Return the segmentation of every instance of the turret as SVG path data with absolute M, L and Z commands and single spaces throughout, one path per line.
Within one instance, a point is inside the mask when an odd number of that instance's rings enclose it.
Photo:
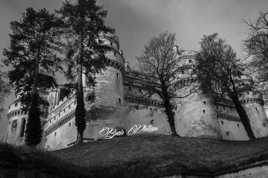
M 114 49 L 106 53 L 106 68 L 100 73 L 96 75 L 95 96 L 95 98 L 96 106 L 100 106 L 115 107 L 124 103 L 123 92 L 123 80 L 124 64 L 124 60 L 122 54 L 120 50 L 119 41 L 117 37 L 111 34 L 103 34 L 102 36 L 102 40 L 105 45 L 109 45 Z
M 216 114 L 213 101 L 209 94 L 197 89 L 199 84 L 196 80 L 195 75 L 193 75 L 193 68 L 195 64 L 195 57 L 197 52 L 189 50 L 180 51 L 178 58 L 178 65 L 181 69 L 181 71 L 178 75 L 178 81 L 176 84 L 176 90 L 177 96 L 182 97 L 175 100 L 177 106 L 175 109 L 176 128 L 179 135 L 189 137 L 201 137 L 220 138 L 219 125 L 216 119 Z
M 254 133 L 257 138 L 262 137 L 264 137 L 268 135 L 268 121 L 265 112 L 264 107 L 264 103 L 262 94 L 259 92 L 247 91 L 249 92 L 244 92 L 243 95 L 241 95 L 240 99 L 248 115 L 250 122 L 252 128 Z
M 19 99 L 17 99 L 10 105 L 8 111 L 7 116 L 9 123 L 8 121 L 8 126 L 7 143 L 17 145 L 23 145 L 24 143 L 25 130 L 26 126 L 27 119 L 27 115 L 25 111 L 22 111 L 22 107 L 21 103 Z

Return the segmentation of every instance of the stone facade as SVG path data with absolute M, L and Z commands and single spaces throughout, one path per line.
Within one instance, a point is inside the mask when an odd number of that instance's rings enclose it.
M 27 120 L 27 113 L 23 111 L 22 110 L 21 104 L 17 99 L 14 103 L 9 106 L 9 110 L 7 116 L 7 117 L 9 120 L 7 138 L 7 142 L 10 143 L 17 145 L 23 145 L 24 143 L 24 136 L 25 128 Z
M 83 75 L 84 97 L 85 105 L 87 112 L 86 116 L 87 124 L 84 136 L 86 141 L 100 139 L 99 131 L 105 127 L 122 128 L 126 130 L 130 129 L 134 124 L 140 124 L 151 125 L 158 128 L 156 134 L 170 134 L 170 130 L 161 100 L 153 89 L 161 86 L 155 78 L 136 71 L 131 70 L 125 61 L 118 42 L 117 38 L 108 35 L 104 41 L 112 46 L 115 51 L 107 53 L 107 67 L 100 73 L 95 76 L 96 80 L 95 86 L 87 86 L 86 77 Z M 178 54 L 178 66 L 184 71 L 178 75 L 178 81 L 176 84 L 176 92 L 178 96 L 187 96 L 183 98 L 177 98 L 172 101 L 175 106 L 175 123 L 177 132 L 182 136 L 189 137 L 205 137 L 232 140 L 248 140 L 247 135 L 232 103 L 226 99 L 213 100 L 210 96 L 198 90 L 194 90 L 198 83 L 192 73 L 193 66 L 195 62 L 195 51 L 183 51 L 182 54 Z M 75 94 L 71 93 L 64 97 L 64 89 L 58 88 L 50 91 L 47 97 L 50 104 L 48 117 L 44 126 L 44 149 L 53 150 L 65 148 L 75 143 L 77 136 L 74 115 L 76 105 Z M 256 137 L 263 137 L 268 135 L 268 125 L 261 95 L 251 92 L 247 92 L 241 99 L 248 114 Z M 12 132 L 12 126 L 13 122 L 17 122 L 17 128 L 21 128 L 22 122 L 26 115 L 21 113 L 17 115 L 12 114 L 18 110 L 12 103 L 8 116 L 10 122 L 9 126 L 8 143 L 22 143 L 23 137 L 18 137 L 19 133 L 22 133 L 22 128 Z M 196 92 L 191 93 L 192 89 Z

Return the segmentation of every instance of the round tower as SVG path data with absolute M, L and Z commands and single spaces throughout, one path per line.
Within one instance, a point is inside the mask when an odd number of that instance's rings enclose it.
M 177 96 L 182 97 L 175 100 L 177 107 L 175 108 L 175 112 L 176 128 L 179 135 L 189 137 L 200 137 L 219 138 L 221 137 L 219 129 L 219 125 L 216 119 L 216 113 L 214 108 L 214 104 L 212 98 L 206 93 L 198 89 L 199 83 L 196 79 L 196 75 L 193 75 L 193 70 L 195 63 L 195 57 L 197 52 L 190 50 L 186 50 L 182 51 L 179 51 L 178 62 L 177 66 L 181 68 L 181 71 L 178 75 L 178 81 L 176 85 L 176 90 Z
M 108 45 L 114 49 L 112 50 L 107 52 L 106 55 L 107 60 L 106 61 L 106 68 L 96 75 L 96 82 L 94 90 L 95 96 L 95 105 L 98 106 L 111 107 L 115 107 L 123 104 L 124 103 L 123 92 L 123 81 L 124 63 L 124 59 L 120 50 L 119 42 L 118 37 L 115 36 L 111 34 L 105 34 L 103 35 L 102 36 L 102 40 L 105 45 Z
M 264 137 L 268 135 L 268 121 L 265 112 L 264 107 L 264 103 L 262 95 L 260 92 L 246 91 L 248 92 L 244 92 L 241 96 L 240 99 L 246 111 L 250 121 L 251 127 L 253 130 L 255 137 L 260 138 L 260 137 Z
M 26 123 L 27 121 L 27 114 L 24 110 L 23 112 L 22 109 L 21 103 L 18 99 L 14 101 L 9 107 L 7 115 L 7 119 L 9 120 L 8 124 L 7 143 L 17 145 L 23 145 L 24 143 Z

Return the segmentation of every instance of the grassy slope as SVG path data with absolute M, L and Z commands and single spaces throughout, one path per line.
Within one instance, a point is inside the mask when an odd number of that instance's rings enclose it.
M 112 177 L 128 177 L 143 178 L 167 176 L 182 174 L 189 175 L 213 175 L 216 173 L 221 173 L 226 170 L 230 171 L 234 171 L 244 166 L 248 166 L 260 161 L 268 161 L 268 138 L 261 139 L 249 142 L 236 142 L 220 141 L 208 139 L 188 138 L 182 138 L 167 136 L 137 136 L 135 137 L 123 137 L 110 140 L 99 141 L 75 146 L 61 151 L 49 152 L 32 151 L 24 148 L 18 148 L 7 145 L 0 145 L 0 167 L 11 168 L 19 167 L 21 169 L 33 169 L 40 170 L 58 175 L 64 175 L 64 177 L 74 177 L 78 174 L 87 177 L 101 177 L 105 178 Z
M 101 141 L 75 146 L 71 148 L 55 152 L 56 155 L 79 166 L 88 167 L 88 169 L 95 177 L 107 177 L 107 175 L 112 175 L 115 177 L 146 177 L 165 176 L 183 173 L 184 174 L 191 174 L 204 175 L 225 172 L 226 169 L 231 170 L 235 170 L 258 161 L 268 160 L 268 138 L 247 142 L 236 142 L 220 141 L 208 139 L 188 138 L 182 138 L 167 136 L 137 136 L 135 137 L 124 137 Z
M 87 174 L 85 168 L 78 167 L 66 162 L 59 158 L 54 156 L 52 153 L 44 152 L 23 147 L 15 147 L 10 145 L 4 144 L 0 144 L 0 173 L 4 170 L 8 172 L 10 171 L 14 172 L 14 170 L 36 171 L 49 174 L 49 175 L 60 176 L 68 178 L 73 178 L 78 175 L 82 177 Z

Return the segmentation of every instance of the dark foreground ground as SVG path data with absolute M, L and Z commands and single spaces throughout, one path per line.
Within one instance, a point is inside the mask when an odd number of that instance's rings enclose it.
M 60 175 L 67 175 L 72 177 L 72 174 L 78 174 L 82 177 L 101 177 L 105 178 L 112 177 L 133 177 L 138 178 L 160 177 L 176 175 L 186 175 L 213 176 L 263 164 L 268 162 L 268 138 L 260 139 L 248 142 L 236 142 L 220 141 L 209 139 L 187 138 L 182 138 L 167 136 L 137 136 L 133 137 L 123 137 L 83 144 L 59 151 L 51 152 L 44 152 L 32 151 L 22 148 L 16 148 L 6 145 L 0 145 L 0 168 L 4 166 L 16 166 L 20 168 L 31 165 L 36 169 L 41 169 L 47 172 L 59 172 Z
M 262 164 L 268 160 L 268 138 L 247 142 L 240 142 L 220 141 L 209 139 L 187 138 L 182 138 L 167 136 L 137 136 L 135 137 L 124 137 L 84 144 L 75 146 L 71 148 L 55 152 L 57 156 L 76 165 L 88 167 L 91 172 L 99 176 L 112 175 L 116 177 L 149 177 L 177 175 L 181 174 L 190 175 L 216 175 L 241 169 L 253 166 L 257 164 Z

